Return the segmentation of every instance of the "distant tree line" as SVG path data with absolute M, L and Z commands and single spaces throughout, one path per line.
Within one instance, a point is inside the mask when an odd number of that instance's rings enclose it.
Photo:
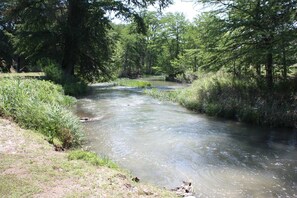
M 275 80 L 286 80 L 296 64 L 297 19 L 297 0 L 253 0 L 249 1 L 243 0 L 224 1 L 216 0 L 204 0 L 203 3 L 213 7 L 212 11 L 197 15 L 196 19 L 192 22 L 187 21 L 183 15 L 177 13 L 162 15 L 152 12 L 144 12 L 142 15 L 147 25 L 148 32 L 145 35 L 139 34 L 134 31 L 135 24 L 121 25 L 117 25 L 116 29 L 120 32 L 120 39 L 117 40 L 115 59 L 118 66 L 122 68 L 121 73 L 124 76 L 137 76 L 143 74 L 154 74 L 161 73 L 165 74 L 169 77 L 174 78 L 179 75 L 184 76 L 188 73 L 197 71 L 199 69 L 207 71 L 211 71 L 224 70 L 233 74 L 238 77 L 253 77 L 265 82 L 266 87 L 272 88 Z
M 137 0 L 133 1 L 87 0 L 2 0 L 0 4 L 0 66 L 8 70 L 13 63 L 18 71 L 25 66 L 31 70 L 43 68 L 52 63 L 61 69 L 65 76 L 75 76 L 88 81 L 104 80 L 115 76 L 136 77 L 146 74 L 164 74 L 170 79 L 195 77 L 198 70 L 211 71 L 223 70 L 232 74 L 236 77 L 254 78 L 263 83 L 265 87 L 271 89 L 276 81 L 281 80 L 286 81 L 296 69 L 297 15 L 297 0 L 198 0 L 206 5 L 212 6 L 212 11 L 199 14 L 193 22 L 189 22 L 182 14 L 174 13 L 162 14 L 158 12 L 149 12 L 144 10 L 150 5 L 155 4 L 163 8 L 172 2 L 168 0 Z M 108 14 L 111 10 L 116 17 L 120 17 L 131 20 L 122 24 L 113 24 Z
M 120 1 L 110 0 L 9 0 L 1 0 L 0 5 L 0 60 L 1 68 L 8 70 L 14 63 L 16 70 L 20 71 L 25 65 L 28 70 L 40 69 L 46 63 L 52 62 L 60 68 L 65 76 L 75 76 L 90 81 L 98 80 L 103 77 L 111 77 L 112 70 L 109 66 L 110 60 L 113 50 L 113 42 L 109 32 L 111 28 L 111 19 L 107 13 L 112 12 L 115 16 L 134 21 L 137 25 L 139 31 L 144 30 L 144 23 L 138 12 L 150 5 L 155 5 L 162 8 L 168 5 L 172 1 L 168 0 L 124 0 Z

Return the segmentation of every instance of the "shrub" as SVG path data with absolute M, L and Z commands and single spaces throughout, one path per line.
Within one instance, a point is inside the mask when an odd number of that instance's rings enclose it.
M 62 83 L 62 85 L 65 91 L 65 94 L 73 96 L 79 96 L 87 93 L 89 90 L 88 84 L 74 77 L 66 77 L 67 80 Z
M 64 95 L 62 87 L 43 80 L 10 78 L 12 79 L 0 79 L 0 114 L 7 117 L 10 117 L 22 126 L 26 128 L 35 130 L 40 132 L 47 136 L 51 143 L 55 137 L 63 143 L 63 147 L 68 147 L 80 144 L 82 136 L 81 126 L 79 120 L 67 107 L 68 107 L 75 102 L 74 98 Z
M 58 64 L 53 61 L 49 59 L 43 59 L 39 61 L 38 60 L 37 64 L 40 65 L 47 78 L 51 80 L 56 83 L 61 84 L 62 84 L 63 80 L 63 72 L 61 68 L 60 68 Z
M 65 76 L 61 68 L 58 64 L 51 60 L 47 59 L 43 59 L 38 62 L 38 64 L 42 67 L 47 79 L 52 81 L 55 83 L 62 85 L 65 91 L 65 94 L 73 96 L 76 96 L 84 94 L 88 91 L 88 84 L 78 78 L 73 76 Z

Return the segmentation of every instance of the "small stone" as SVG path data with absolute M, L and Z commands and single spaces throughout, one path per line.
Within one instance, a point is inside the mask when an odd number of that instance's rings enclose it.
M 140 180 L 138 177 L 134 177 L 133 179 L 132 177 L 132 181 L 137 182 L 141 181 Z

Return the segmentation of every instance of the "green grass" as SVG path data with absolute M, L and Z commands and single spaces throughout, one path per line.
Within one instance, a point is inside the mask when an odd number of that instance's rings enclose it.
M 64 147 L 68 147 L 80 144 L 82 136 L 82 129 L 79 120 L 68 108 L 76 101 L 73 97 L 65 96 L 61 86 L 43 80 L 31 79 L 9 78 L 0 79 L 0 115 L 6 117 L 10 117 L 20 125 L 26 128 L 35 130 L 47 136 L 51 143 L 55 138 L 61 141 Z
M 151 83 L 146 81 L 135 80 L 127 79 L 119 79 L 115 81 L 115 84 L 119 86 L 137 87 L 140 88 L 150 87 L 151 85 Z
M 151 89 L 148 89 L 144 90 L 144 93 L 149 95 L 160 100 L 166 100 L 174 102 L 178 102 L 177 97 L 179 93 L 179 91 L 178 90 L 172 91 L 162 91 L 155 88 Z
M 296 79 L 291 79 L 286 82 L 278 82 L 276 83 L 273 91 L 266 90 L 265 87 L 261 89 L 262 84 L 252 79 L 235 79 L 230 75 L 222 73 L 217 73 L 215 74 L 208 74 L 202 75 L 188 88 L 171 92 L 155 90 L 154 89 L 145 91 L 145 93 L 157 98 L 177 102 L 191 110 L 213 116 L 222 117 L 242 121 L 248 123 L 259 125 L 264 125 L 272 127 L 297 127 L 297 112 L 296 114 L 297 104 L 296 98 L 297 86 Z
M 113 162 L 109 159 L 105 157 L 104 158 L 100 158 L 96 153 L 86 151 L 78 150 L 73 150 L 75 151 L 70 151 L 68 155 L 68 159 L 71 160 L 82 160 L 92 164 L 92 165 L 99 166 L 105 166 L 109 168 L 118 169 L 118 166 Z
M 22 72 L 24 73 L 0 73 L 0 78 L 3 77 L 43 77 L 46 75 L 42 72 L 26 72 L 28 73 Z

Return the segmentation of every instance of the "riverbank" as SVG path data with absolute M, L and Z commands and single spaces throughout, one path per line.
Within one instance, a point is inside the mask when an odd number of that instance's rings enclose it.
M 120 170 L 114 163 L 107 159 L 98 157 L 96 154 L 79 150 L 71 151 L 71 149 L 77 148 L 81 148 L 83 142 L 84 130 L 77 116 L 76 117 L 70 109 L 76 99 L 65 95 L 62 87 L 47 81 L 34 79 L 8 78 L 4 78 L 0 80 L 0 178 L 0 197 L 111 197 L 142 197 L 146 196 L 157 197 L 172 197 L 176 196 L 170 191 L 164 190 L 148 185 L 134 182 L 132 177 L 125 172 Z M 57 152 L 66 150 L 66 152 Z
M 69 152 L 57 152 L 52 145 L 47 142 L 45 136 L 29 130 L 22 129 L 11 121 L 0 118 L 0 193 L 1 197 L 97 197 L 175 197 L 174 193 L 154 187 L 150 185 L 134 182 L 129 174 L 122 171 L 113 169 L 103 166 L 96 166 L 81 160 L 68 160 Z
M 248 78 L 235 78 L 227 73 L 215 73 L 203 74 L 187 88 L 173 91 L 165 91 L 154 89 L 146 90 L 145 93 L 161 100 L 168 100 L 176 102 L 189 109 L 200 113 L 204 113 L 210 116 L 220 117 L 239 121 L 251 124 L 263 126 L 297 128 L 297 95 L 296 78 L 288 79 L 290 80 L 276 82 L 272 90 L 267 89 L 262 83 L 254 79 Z

